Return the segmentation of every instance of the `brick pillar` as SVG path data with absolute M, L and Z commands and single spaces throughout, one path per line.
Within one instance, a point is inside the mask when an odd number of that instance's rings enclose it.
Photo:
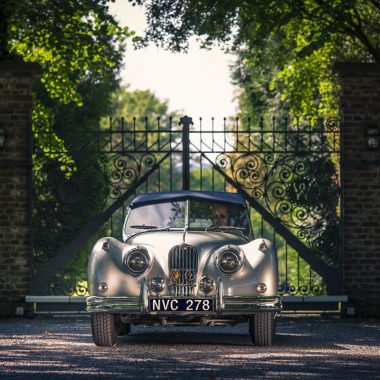
M 0 149 L 0 316 L 14 316 L 17 307 L 24 307 L 23 302 L 25 295 L 30 294 L 31 278 L 31 226 L 30 201 L 31 161 L 31 123 L 32 99 L 31 83 L 39 67 L 35 64 L 8 62 L 0 62 L 0 128 L 4 128 L 6 136 L 5 147 Z
M 357 313 L 363 315 L 375 315 L 380 316 L 380 149 L 371 151 L 367 148 L 366 139 L 366 131 L 368 127 L 380 128 L 380 64 L 338 64 L 336 68 L 341 82 L 341 109 L 343 114 L 342 137 L 343 148 L 342 153 L 343 214 L 344 282 L 345 293 L 351 297 Z

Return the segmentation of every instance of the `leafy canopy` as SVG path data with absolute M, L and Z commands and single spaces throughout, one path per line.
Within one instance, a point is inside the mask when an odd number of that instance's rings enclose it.
M 79 106 L 83 105 L 82 97 L 79 90 L 81 83 L 90 81 L 94 86 L 105 80 L 115 81 L 117 73 L 120 67 L 124 50 L 124 41 L 130 34 L 127 28 L 120 27 L 112 16 L 108 14 L 107 2 L 103 0 L 71 0 L 63 2 L 52 0 L 26 0 L 19 2 L 5 0 L 9 7 L 13 4 L 12 12 L 7 19 L 8 33 L 7 48 L 10 56 L 16 56 L 27 62 L 37 62 L 41 65 L 43 70 L 40 80 L 51 99 L 56 99 L 65 104 L 71 103 Z
M 237 62 L 233 68 L 234 80 L 243 88 L 240 100 L 242 106 L 256 111 L 285 109 L 294 115 L 301 114 L 321 115 L 332 113 L 336 106 L 335 95 L 337 89 L 332 74 L 332 64 L 337 61 L 357 61 L 380 62 L 380 0 L 257 0 L 253 1 L 237 0 L 129 0 L 135 4 L 145 3 L 147 11 L 148 25 L 144 42 L 152 41 L 172 51 L 187 50 L 190 35 L 196 35 L 203 46 L 208 47 L 215 43 L 220 44 L 226 49 L 237 53 Z
M 58 130 L 57 125 L 65 124 L 66 130 L 91 127 L 96 128 L 98 118 L 108 113 L 109 109 L 110 94 L 118 87 L 118 75 L 125 50 L 125 40 L 133 34 L 119 25 L 108 12 L 107 0 L 69 0 L 65 1 L 47 0 L 3 0 L 0 6 L 0 60 L 20 60 L 26 62 L 36 62 L 43 68 L 34 83 L 35 107 L 33 111 L 33 125 L 37 146 L 44 152 L 47 159 L 56 160 L 61 163 L 61 168 L 69 177 L 75 169 L 75 161 L 68 149 L 65 140 L 70 140 L 70 135 Z M 52 148 L 56 151 L 67 154 L 52 154 Z
M 148 90 L 130 91 L 127 86 L 121 86 L 111 96 L 112 131 L 121 131 L 121 117 L 125 120 L 124 125 L 125 131 L 133 131 L 133 118 L 136 117 L 136 129 L 145 130 L 145 116 L 147 116 L 149 125 L 155 125 L 159 116 L 162 129 L 168 129 L 169 117 L 178 118 L 178 113 L 169 111 L 168 101 L 159 99 L 155 94 Z M 95 160 L 81 158 L 87 175 L 85 184 L 89 184 L 89 190 L 98 188 L 102 189 L 107 182 L 117 179 L 118 168 L 114 166 L 115 152 L 102 156 L 102 167 L 98 166 Z M 86 269 L 88 253 L 88 248 L 79 251 L 65 266 L 61 273 L 55 277 L 52 286 L 52 292 L 59 292 L 60 281 L 63 277 L 67 285 L 77 292 L 81 282 L 86 283 Z M 122 240 L 122 228 L 125 216 L 125 209 L 121 208 L 114 213 L 112 218 L 92 237 L 88 246 L 92 246 L 100 237 L 112 236 Z M 160 176 L 152 175 L 147 183 L 148 191 L 169 191 L 170 181 L 170 169 L 168 159 L 161 164 Z M 147 134 L 136 134 L 136 141 L 134 141 L 130 134 L 126 134 L 124 143 L 128 150 L 128 154 L 140 162 L 143 153 L 133 153 L 133 148 L 143 149 Z M 80 205 L 74 204 L 75 212 L 71 214 L 70 223 L 64 222 L 70 227 L 83 223 L 78 214 L 78 209 L 83 209 L 82 200 Z M 106 132 L 110 130 L 110 118 L 103 118 L 101 123 L 102 133 L 107 143 L 110 139 L 110 134 Z M 177 173 L 173 171 L 173 181 L 181 182 L 181 172 Z M 173 157 L 173 166 L 182 166 L 182 162 L 176 162 L 176 157 Z M 115 147 L 120 136 L 117 132 L 114 136 L 114 145 Z M 161 142 L 166 140 L 165 132 L 160 133 Z M 99 212 L 91 199 L 93 213 Z M 152 141 L 157 141 L 158 137 L 156 133 L 152 137 Z M 106 199 L 107 204 L 112 201 L 112 197 Z M 90 191 L 85 190 L 86 200 Z M 133 167 L 133 159 L 129 163 Z M 98 182 L 94 182 L 94 178 L 98 178 Z M 99 179 L 99 173 L 104 175 Z M 81 155 L 87 157 L 87 153 Z M 107 191 L 104 195 L 109 196 Z M 91 172 L 87 173 L 90 167 Z M 157 154 L 157 158 L 162 157 Z M 129 178 L 124 178 L 127 182 Z
M 303 36 L 307 45 L 297 48 L 297 55 L 307 55 L 318 49 L 337 34 L 342 42 L 348 39 L 352 40 L 367 55 L 372 56 L 373 60 L 380 61 L 379 31 L 380 11 L 380 2 L 376 0 L 259 0 L 252 1 L 237 0 L 128 0 L 134 4 L 146 4 L 148 23 L 146 40 L 152 40 L 173 51 L 187 49 L 189 37 L 194 34 L 198 36 L 205 46 L 214 42 L 229 43 L 233 49 L 244 45 L 250 46 L 259 44 L 273 32 L 283 32 L 289 28 L 293 29 L 302 23 L 308 23 L 310 28 L 308 33 L 303 30 Z

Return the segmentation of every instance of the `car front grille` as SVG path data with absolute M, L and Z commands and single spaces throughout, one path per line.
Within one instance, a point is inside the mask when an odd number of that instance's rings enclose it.
M 195 247 L 183 244 L 179 246 L 174 246 L 169 253 L 169 265 L 170 287 L 171 295 L 178 296 L 185 296 L 194 295 L 194 291 L 198 266 L 198 253 Z

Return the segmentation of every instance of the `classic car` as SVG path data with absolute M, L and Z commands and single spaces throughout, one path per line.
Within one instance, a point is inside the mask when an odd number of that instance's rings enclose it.
M 179 191 L 181 192 L 149 193 L 139 195 L 130 203 L 123 228 L 123 242 L 111 237 L 105 237 L 97 241 L 90 255 L 88 265 L 88 283 L 90 295 L 87 299 L 87 309 L 91 314 L 92 337 L 95 344 L 101 346 L 111 346 L 115 344 L 118 336 L 128 334 L 132 325 L 148 325 L 161 324 L 186 325 L 201 324 L 206 326 L 227 325 L 249 322 L 249 332 L 254 344 L 268 346 L 272 344 L 275 333 L 275 318 L 281 309 L 281 300 L 277 292 L 278 273 L 276 252 L 272 242 L 262 238 L 254 239 L 247 208 L 243 197 L 237 193 L 217 192 Z

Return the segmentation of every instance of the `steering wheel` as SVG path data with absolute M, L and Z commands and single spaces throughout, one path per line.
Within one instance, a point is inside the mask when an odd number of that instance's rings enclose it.
M 223 227 L 213 225 L 211 226 L 206 228 L 205 231 L 212 231 L 219 230 Z

